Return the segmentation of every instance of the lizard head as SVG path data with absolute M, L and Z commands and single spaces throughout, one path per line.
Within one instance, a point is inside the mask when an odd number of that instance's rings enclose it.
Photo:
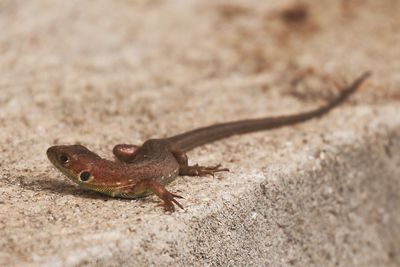
M 79 145 L 71 145 L 67 146 L 53 146 L 47 149 L 47 156 L 51 163 L 59 170 L 71 180 L 79 185 L 84 185 L 90 183 L 94 178 L 92 172 L 94 165 L 95 161 L 100 158 L 98 155 L 92 152 L 83 146 Z

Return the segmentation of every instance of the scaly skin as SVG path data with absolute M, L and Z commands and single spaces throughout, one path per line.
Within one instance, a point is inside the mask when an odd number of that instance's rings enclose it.
M 138 198 L 154 193 L 163 200 L 166 211 L 175 211 L 174 205 L 183 208 L 175 198 L 182 198 L 166 190 L 164 186 L 172 181 L 179 175 L 199 176 L 212 175 L 217 172 L 229 170 L 218 165 L 209 167 L 195 165 L 190 167 L 185 152 L 198 146 L 234 135 L 275 128 L 298 123 L 323 115 L 346 100 L 363 82 L 370 74 L 365 73 L 346 88 L 342 90 L 338 96 L 325 105 L 310 111 L 287 116 L 282 116 L 232 122 L 217 124 L 197 129 L 165 139 L 149 139 L 140 146 L 122 144 L 114 146 L 113 153 L 119 161 L 111 161 L 100 158 L 97 154 L 80 145 L 58 146 L 52 146 L 47 151 L 47 155 L 52 164 L 80 187 L 102 193 L 113 197 L 132 198 Z

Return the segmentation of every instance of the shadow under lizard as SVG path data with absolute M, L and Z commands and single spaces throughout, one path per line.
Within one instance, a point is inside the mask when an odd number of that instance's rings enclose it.
M 289 115 L 236 121 L 211 125 L 193 130 L 167 138 L 159 139 L 149 139 L 140 146 L 124 144 L 114 146 L 113 152 L 117 160 L 113 161 L 103 159 L 95 153 L 80 145 L 53 146 L 47 149 L 47 155 L 52 164 L 80 187 L 102 193 L 113 197 L 132 198 L 143 197 L 153 193 L 163 200 L 163 204 L 166 211 L 175 211 L 175 205 L 184 208 L 176 199 L 182 197 L 168 191 L 165 186 L 174 180 L 179 175 L 197 176 L 212 175 L 217 172 L 229 170 L 218 165 L 206 167 L 197 165 L 189 166 L 186 152 L 196 147 L 224 138 L 234 135 L 282 127 L 299 123 L 318 117 L 326 113 L 346 100 L 371 74 L 365 73 L 340 92 L 337 96 L 327 103 L 310 111 Z

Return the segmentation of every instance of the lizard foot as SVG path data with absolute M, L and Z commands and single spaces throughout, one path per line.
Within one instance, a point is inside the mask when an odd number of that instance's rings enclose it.
M 203 176 L 210 175 L 214 176 L 216 172 L 230 171 L 229 170 L 228 168 L 221 168 L 221 164 L 220 164 L 213 166 L 200 166 L 197 164 L 192 166 L 182 167 L 180 169 L 180 175 L 195 176 Z
M 165 203 L 161 204 L 166 212 L 174 212 L 175 210 L 175 205 L 173 204 L 176 204 L 179 208 L 184 209 L 183 206 L 174 198 L 180 198 L 182 199 L 184 197 L 166 191 L 161 198 L 164 202 Z

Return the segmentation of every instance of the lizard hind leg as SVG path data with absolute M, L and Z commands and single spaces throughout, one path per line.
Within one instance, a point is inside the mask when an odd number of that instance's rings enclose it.
M 115 146 L 114 145 L 113 152 L 114 156 L 119 160 L 122 162 L 124 162 L 128 163 L 132 161 L 137 151 L 140 147 L 141 146 L 126 144 L 119 144 Z
M 172 151 L 173 154 L 179 164 L 179 174 L 181 175 L 194 176 L 203 176 L 210 175 L 214 176 L 216 172 L 230 171 L 229 170 L 228 168 L 222 168 L 220 164 L 213 166 L 200 166 L 197 164 L 190 166 L 188 164 L 188 160 L 187 156 L 184 152 L 177 150 L 179 151 Z

